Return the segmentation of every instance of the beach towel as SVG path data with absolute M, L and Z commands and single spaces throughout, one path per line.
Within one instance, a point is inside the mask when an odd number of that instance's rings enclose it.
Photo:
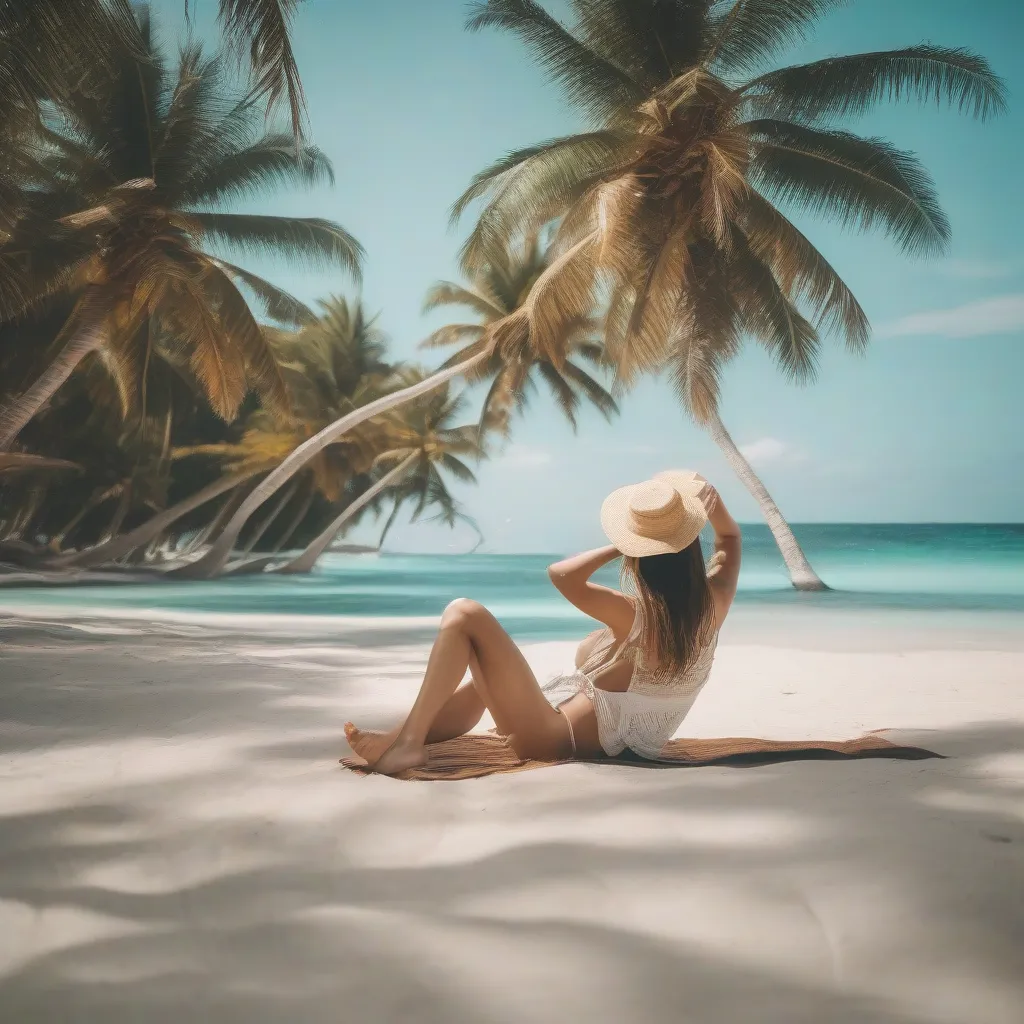
M 606 757 L 581 762 L 600 765 L 658 769 L 720 765 L 749 766 L 800 760 L 824 760 L 882 758 L 912 760 L 943 757 L 937 753 L 918 747 L 897 745 L 877 735 L 887 730 L 877 730 L 853 739 L 843 741 L 813 740 L 791 741 L 740 737 L 675 739 L 666 744 L 658 761 L 645 760 L 628 751 L 614 758 Z M 526 771 L 573 762 L 521 760 L 503 738 L 493 733 L 471 734 L 428 746 L 428 764 L 394 776 L 406 780 L 458 780 L 483 777 L 495 774 Z M 366 750 L 373 738 L 351 728 L 347 736 L 357 758 L 342 758 L 341 764 L 358 774 L 368 774 L 360 750 Z

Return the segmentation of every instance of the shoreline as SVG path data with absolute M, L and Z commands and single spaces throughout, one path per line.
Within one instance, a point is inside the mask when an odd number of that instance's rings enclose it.
M 1024 653 L 1024 613 L 1013 610 L 987 611 L 940 609 L 876 609 L 803 605 L 778 606 L 737 601 L 721 634 L 723 646 L 762 647 L 856 653 L 862 650 L 968 650 Z M 71 604 L 17 606 L 0 602 L 0 644 L 15 634 L 31 644 L 34 631 L 59 629 L 99 636 L 190 635 L 212 639 L 225 636 L 270 643 L 290 639 L 381 646 L 397 643 L 429 643 L 435 634 L 441 614 L 416 616 L 375 616 L 206 611 L 193 609 L 104 607 L 90 608 Z M 520 644 L 577 642 L 598 624 L 568 608 L 559 616 L 495 613 Z M 543 619 L 558 621 L 558 632 L 517 631 L 517 625 Z

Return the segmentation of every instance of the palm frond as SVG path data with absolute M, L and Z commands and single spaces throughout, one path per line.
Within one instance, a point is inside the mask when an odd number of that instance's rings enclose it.
M 446 453 L 439 461 L 439 466 L 459 480 L 468 483 L 476 483 L 477 479 L 472 469 L 463 462 L 454 454 Z
M 606 368 L 611 365 L 609 357 L 603 342 L 586 340 L 576 343 L 573 348 L 574 355 L 581 357 L 594 367 L 599 368 Z
M 491 194 L 460 254 L 461 265 L 468 274 L 476 274 L 485 266 L 501 261 L 511 241 L 549 222 L 635 156 L 637 141 L 633 132 L 605 130 L 552 141 L 490 179 L 489 187 L 476 190 L 481 195 Z M 458 212 L 467 192 L 455 207 Z
M 487 434 L 494 433 L 507 437 L 510 431 L 511 409 L 515 402 L 516 389 L 510 381 L 512 369 L 507 365 L 499 364 L 481 404 L 476 430 L 479 441 L 482 445 Z
M 595 264 L 599 235 L 595 232 L 581 239 L 556 257 L 539 277 L 520 308 L 492 328 L 497 350 L 505 358 L 528 353 L 545 358 L 558 367 L 567 357 L 573 330 L 579 322 L 591 316 L 595 302 Z
M 427 338 L 420 342 L 418 347 L 424 349 L 446 347 L 463 343 L 466 338 L 478 340 L 483 336 L 485 329 L 482 325 L 469 323 L 448 324 L 431 333 Z
M 9 452 L 0 452 L 0 473 L 19 471 L 44 470 L 54 469 L 82 471 L 83 467 L 68 460 L 48 457 L 27 453 Z
M 486 195 L 499 182 L 502 177 L 530 158 L 572 140 L 576 136 L 570 136 L 550 140 L 531 146 L 509 152 L 473 177 L 469 185 L 451 207 L 449 223 L 450 227 L 455 227 L 470 204 Z
M 7 124 L 15 111 L 31 109 L 40 100 L 62 103 L 92 81 L 93 75 L 107 74 L 115 64 L 117 50 L 132 47 L 136 41 L 136 24 L 132 9 L 127 0 L 62 0 L 58 3 L 35 0 L 6 0 L 0 9 L 0 122 Z
M 578 428 L 577 413 L 579 405 L 579 397 L 563 375 L 564 366 L 557 369 L 548 362 L 543 361 L 536 364 L 537 373 L 546 383 L 554 398 L 557 406 L 569 423 L 574 434 Z
M 795 382 L 806 383 L 816 377 L 819 337 L 813 325 L 799 313 L 779 284 L 768 266 L 757 257 L 741 238 L 736 238 L 729 263 L 730 289 L 739 308 L 739 327 L 763 345 L 783 372 Z
M 667 363 L 671 382 L 685 410 L 699 423 L 706 422 L 718 409 L 723 366 L 740 350 L 740 324 L 735 312 L 735 299 L 731 292 L 727 261 L 712 246 L 692 246 L 689 254 L 690 272 L 694 280 L 702 282 L 701 288 L 686 289 L 681 297 L 672 334 L 669 339 Z
M 485 322 L 503 317 L 510 311 L 497 304 L 494 299 L 476 288 L 447 281 L 439 281 L 429 288 L 422 307 L 422 312 L 426 313 L 445 306 L 462 306 L 472 310 L 484 318 Z
M 198 43 L 190 41 L 180 50 L 176 75 L 168 100 L 160 103 L 154 125 L 157 130 L 152 134 L 152 176 L 164 190 L 164 201 L 178 202 L 182 186 L 221 146 L 240 145 L 240 140 L 226 135 L 221 126 L 226 116 L 226 83 L 221 60 L 217 56 L 206 57 Z M 88 147 L 78 147 L 88 154 Z
M 229 423 L 235 416 L 247 392 L 246 363 L 243 353 L 234 345 L 223 324 L 213 311 L 199 275 L 190 280 L 174 282 L 167 290 L 173 301 L 173 312 L 169 316 L 177 342 L 186 351 L 189 366 L 215 413 Z
M 534 0 L 484 0 L 471 5 L 467 26 L 471 31 L 487 27 L 497 27 L 515 32 L 524 40 L 536 61 L 551 78 L 563 85 L 570 100 L 596 119 L 603 119 L 620 108 L 634 105 L 643 99 L 643 89 L 617 66 L 599 55 L 575 37 Z
M 747 123 L 752 139 L 751 179 L 768 198 L 793 204 L 798 208 L 839 221 L 842 226 L 867 230 L 877 224 L 889 233 L 906 253 L 916 256 L 944 251 L 951 232 L 931 179 L 914 155 L 897 149 L 883 139 L 863 138 L 843 131 L 828 131 L 772 119 L 763 119 Z
M 617 366 L 620 380 L 627 385 L 638 373 L 655 372 L 665 363 L 666 347 L 674 329 L 677 308 L 684 288 L 699 286 L 699 279 L 689 276 L 688 222 L 680 221 L 676 212 L 657 208 L 646 210 L 631 201 L 623 208 L 613 207 L 607 218 L 609 229 L 605 232 L 602 265 L 609 268 L 618 284 L 613 293 L 607 321 L 609 351 Z M 645 230 L 638 232 L 629 231 L 629 224 L 645 223 Z
M 752 80 L 744 88 L 756 116 L 809 121 L 862 114 L 878 103 L 917 98 L 921 102 L 947 103 L 982 120 L 1006 111 L 1006 88 L 984 58 L 964 48 L 949 48 L 924 44 L 897 50 L 831 57 L 816 62 L 774 70 Z
M 0 322 L 13 321 L 69 287 L 93 258 L 94 253 L 90 238 L 79 232 L 66 231 L 61 224 L 40 225 L 31 221 L 21 221 L 13 235 L 0 248 Z
M 850 289 L 827 260 L 801 232 L 779 211 L 759 194 L 751 190 L 744 208 L 742 223 L 751 250 L 769 266 L 785 293 L 796 301 L 807 301 L 818 328 L 840 333 L 853 351 L 862 351 L 869 339 L 869 325 L 866 314 Z
M 241 51 L 247 48 L 255 95 L 267 98 L 268 110 L 272 110 L 283 97 L 287 97 L 292 128 L 296 141 L 302 138 L 306 111 L 305 98 L 289 35 L 291 22 L 301 0 L 220 0 L 220 16 L 228 41 Z
M 335 222 L 320 218 L 296 218 L 265 215 L 202 212 L 191 215 L 204 234 L 212 240 L 252 255 L 280 254 L 297 261 L 301 259 L 314 266 L 341 265 L 359 280 L 364 250 L 356 239 Z
M 319 148 L 308 144 L 296 153 L 293 140 L 287 135 L 268 135 L 242 148 L 233 148 L 226 152 L 213 164 L 200 163 L 193 175 L 186 179 L 182 187 L 182 200 L 190 204 L 219 203 L 240 198 L 261 197 L 270 189 L 282 186 L 290 188 L 311 188 L 320 185 L 333 185 L 335 180 L 331 162 Z
M 425 522 L 440 522 L 452 528 L 460 522 L 466 523 L 473 529 L 482 540 L 483 536 L 475 519 L 465 512 L 463 506 L 442 486 L 436 486 L 431 490 L 430 501 L 438 506 L 438 511 L 435 515 L 428 518 Z
M 646 94 L 700 60 L 706 40 L 708 0 L 674 0 L 670 2 L 624 2 L 620 0 L 571 0 L 583 42 L 602 57 L 623 70 Z
M 570 384 L 584 394 L 587 399 L 601 414 L 607 420 L 611 420 L 619 411 L 616 401 L 606 388 L 579 366 L 570 360 L 565 363 L 561 370 L 562 374 Z
M 487 452 L 481 447 L 479 433 L 477 424 L 466 424 L 458 427 L 446 428 L 438 432 L 440 443 L 451 449 L 452 453 L 470 456 L 477 459 L 487 458 Z
M 289 398 L 283 375 L 275 353 L 259 323 L 255 319 L 244 297 L 234 284 L 230 275 L 222 271 L 214 264 L 210 264 L 208 273 L 203 276 L 206 290 L 219 314 L 225 332 L 244 359 L 247 385 L 258 393 L 268 410 L 275 414 L 285 416 L 290 412 Z
M 268 316 L 280 323 L 296 326 L 312 323 L 316 319 L 316 315 L 306 304 L 282 289 L 263 278 L 233 264 L 217 259 L 214 263 L 233 278 L 243 283 L 261 302 Z
M 734 0 L 711 17 L 707 50 L 704 59 L 708 65 L 717 67 L 728 73 L 747 73 L 760 66 L 780 50 L 803 40 L 812 24 L 830 9 L 843 5 L 847 0 Z
M 151 312 L 164 295 L 169 280 L 178 276 L 170 266 L 166 276 L 155 274 L 146 275 L 138 283 L 128 303 L 113 304 L 113 313 L 109 319 L 108 340 L 97 354 L 115 384 L 120 402 L 122 418 L 126 419 L 136 411 L 140 396 L 142 403 L 142 415 L 144 419 L 147 390 L 146 367 L 153 350 Z

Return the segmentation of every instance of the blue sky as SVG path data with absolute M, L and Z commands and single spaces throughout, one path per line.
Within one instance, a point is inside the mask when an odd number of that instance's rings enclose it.
M 927 41 L 979 50 L 1009 85 L 1010 112 L 983 125 L 953 112 L 909 104 L 881 108 L 854 123 L 854 129 L 916 151 L 935 178 L 954 233 L 949 257 L 912 263 L 882 236 L 852 235 L 811 219 L 795 218 L 852 286 L 875 326 L 870 351 L 860 358 L 828 346 L 817 383 L 804 389 L 787 384 L 763 354 L 751 347 L 726 371 L 722 417 L 791 522 L 1024 521 L 1024 260 L 1019 179 L 1024 151 L 1024 77 L 1018 53 L 1024 14 L 1013 0 L 968 5 L 954 0 L 856 0 L 823 20 L 814 38 L 785 56 L 787 62 Z M 268 210 L 334 218 L 355 234 L 368 250 L 362 298 L 389 334 L 396 356 L 415 357 L 417 343 L 446 318 L 419 313 L 424 292 L 435 279 L 458 277 L 454 259 L 465 230 L 448 228 L 448 208 L 475 172 L 510 149 L 575 130 L 581 122 L 512 36 L 464 32 L 464 0 L 398 0 L 376 4 L 353 0 L 306 0 L 295 25 L 295 46 L 309 103 L 313 139 L 334 162 L 336 187 L 274 198 Z M 611 424 L 586 414 L 575 436 L 540 390 L 509 445 L 480 468 L 478 485 L 454 488 L 494 551 L 552 551 L 601 543 L 596 511 L 606 491 L 669 466 L 697 468 L 715 482 L 740 521 L 758 520 L 757 507 L 725 465 L 714 446 L 680 411 L 667 384 L 649 380 L 623 398 L 621 415 Z M 398 523 L 388 547 L 412 551 L 463 550 L 474 542 L 470 530 Z M 252 264 L 309 301 L 330 292 L 356 294 L 343 276 Z M 166 42 L 180 31 L 184 0 L 160 0 L 152 6 Z M 193 0 L 196 33 L 213 38 L 213 0 Z M 564 0 L 548 0 L 548 10 L 566 17 Z

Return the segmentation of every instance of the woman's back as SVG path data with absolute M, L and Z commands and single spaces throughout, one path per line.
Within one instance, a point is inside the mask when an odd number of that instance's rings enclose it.
M 681 724 L 709 677 L 717 645 L 718 631 L 717 626 L 680 669 L 668 672 L 650 664 L 654 653 L 650 632 L 646 626 L 642 602 L 635 601 L 636 613 L 633 629 L 616 651 L 612 633 L 606 630 L 578 670 L 595 710 L 601 746 L 611 757 L 628 748 L 643 757 L 654 759 Z

